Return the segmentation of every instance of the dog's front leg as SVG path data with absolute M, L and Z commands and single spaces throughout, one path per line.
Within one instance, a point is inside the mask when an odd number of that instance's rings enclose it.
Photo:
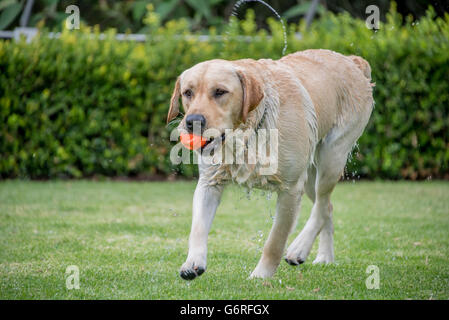
M 210 186 L 205 180 L 200 177 L 193 198 L 193 211 L 192 224 L 189 242 L 189 251 L 187 259 L 180 269 L 180 276 L 186 280 L 191 280 L 200 275 L 206 270 L 207 250 L 207 242 L 208 236 L 216 210 L 219 204 L 223 189 L 223 185 L 218 185 Z
M 278 192 L 278 196 L 276 209 L 276 213 L 272 228 L 264 247 L 262 256 L 257 265 L 249 278 L 267 278 L 272 276 L 275 272 L 281 260 L 288 236 L 291 231 L 295 226 L 297 215 L 299 211 L 300 202 L 302 194 L 302 189 L 295 188 L 295 190 Z

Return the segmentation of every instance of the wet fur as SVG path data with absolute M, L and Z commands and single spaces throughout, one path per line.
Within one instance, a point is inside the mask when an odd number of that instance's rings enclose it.
M 302 195 L 306 193 L 314 203 L 310 217 L 302 231 L 287 249 L 285 259 L 289 264 L 296 265 L 305 261 L 317 236 L 321 239 L 315 263 L 330 263 L 334 261 L 333 240 L 332 206 L 330 196 L 344 169 L 348 155 L 367 124 L 374 105 L 372 94 L 371 71 L 368 61 L 356 56 L 345 56 L 329 50 L 308 50 L 288 55 L 276 61 L 269 59 L 254 60 L 248 59 L 234 61 L 214 60 L 203 62 L 183 72 L 176 83 L 167 120 L 174 119 L 179 111 L 179 99 L 187 86 L 195 89 L 194 99 L 182 98 L 186 116 L 193 113 L 201 113 L 206 117 L 208 126 L 220 130 L 253 127 L 259 123 L 263 111 L 267 109 L 269 114 L 263 124 L 264 128 L 277 128 L 279 133 L 278 170 L 272 177 L 262 177 L 252 173 L 243 183 L 251 186 L 274 189 L 278 194 L 276 215 L 271 232 L 264 247 L 262 256 L 251 277 L 272 277 L 283 255 L 288 235 L 294 229 Z M 189 242 L 189 255 L 179 271 L 183 279 L 193 279 L 206 270 L 207 238 L 225 183 L 234 180 L 232 170 L 246 170 L 246 167 L 199 165 L 200 176 L 194 196 L 192 227 Z M 210 92 L 215 86 L 226 86 L 230 91 L 225 100 L 211 98 Z M 178 127 L 184 128 L 186 123 L 183 119 Z

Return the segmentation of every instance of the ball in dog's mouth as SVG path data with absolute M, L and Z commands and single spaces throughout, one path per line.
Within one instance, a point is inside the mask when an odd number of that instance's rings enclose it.
M 188 149 L 191 150 L 196 150 L 200 148 L 202 149 L 208 145 L 210 143 L 216 139 L 212 138 L 208 139 L 200 135 L 196 135 L 192 133 L 182 133 L 180 136 L 181 143 Z M 224 132 L 219 138 L 223 141 L 225 137 L 225 136 Z
M 206 145 L 207 141 L 203 136 L 190 133 L 182 133 L 180 136 L 181 143 L 188 149 L 191 150 L 196 150 Z

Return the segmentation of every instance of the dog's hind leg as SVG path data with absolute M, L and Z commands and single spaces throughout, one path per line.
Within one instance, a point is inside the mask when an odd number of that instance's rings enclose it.
M 314 263 L 330 263 L 334 261 L 333 238 L 333 229 L 332 214 L 333 208 L 330 199 L 332 191 L 339 180 L 346 164 L 347 158 L 355 142 L 360 135 L 361 131 L 358 127 L 349 127 L 343 128 L 335 127 L 318 146 L 316 152 L 316 166 L 315 199 L 311 214 L 305 226 L 299 235 L 292 243 L 287 250 L 286 261 L 290 264 L 295 265 L 303 263 L 308 256 L 315 240 L 319 233 L 320 240 L 317 258 L 315 259 Z
M 305 184 L 305 192 L 310 199 L 314 204 L 315 201 L 315 195 L 316 175 L 316 167 L 312 164 L 311 164 L 308 169 L 307 180 Z
M 250 277 L 263 278 L 271 277 L 275 272 L 282 258 L 288 236 L 294 227 L 300 207 L 300 203 L 303 192 L 304 184 L 304 179 L 300 179 L 296 187 L 283 191 L 279 191 L 277 201 L 276 214 L 271 231 L 264 247 L 262 256 Z

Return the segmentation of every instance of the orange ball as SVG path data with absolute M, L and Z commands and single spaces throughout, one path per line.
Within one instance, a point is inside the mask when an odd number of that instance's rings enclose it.
M 195 150 L 202 147 L 206 144 L 207 140 L 202 136 L 186 133 L 182 133 L 180 136 L 181 143 L 188 149 L 193 150 Z

